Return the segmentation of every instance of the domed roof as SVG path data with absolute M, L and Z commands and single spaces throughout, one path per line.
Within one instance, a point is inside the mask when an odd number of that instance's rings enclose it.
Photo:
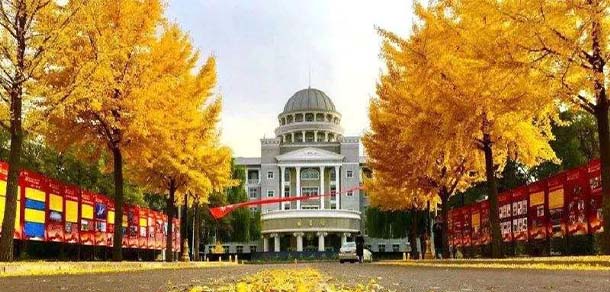
M 319 111 L 336 112 L 335 106 L 331 99 L 322 91 L 317 89 L 312 88 L 308 88 L 296 92 L 292 97 L 290 97 L 285 106 L 283 113 L 286 113 L 300 111 L 307 111 L 312 110 Z

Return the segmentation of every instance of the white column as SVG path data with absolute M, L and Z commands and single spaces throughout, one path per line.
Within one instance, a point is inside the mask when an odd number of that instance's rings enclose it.
M 295 143 L 295 134 L 293 131 L 291 134 L 291 143 Z
M 269 252 L 269 238 L 266 236 L 264 236 L 263 239 L 263 252 Z
M 340 178 L 341 180 L 340 171 L 340 167 L 341 166 L 337 165 L 335 167 L 335 177 L 336 181 L 335 185 L 336 191 L 336 209 L 341 209 L 341 195 L 340 190 L 341 192 L 340 185 Z
M 280 252 L 280 238 L 279 234 L 274 234 L 274 252 Z
M 306 131 L 302 131 L 302 142 L 306 142 Z
M 325 251 L 325 236 L 328 234 L 325 232 L 318 232 L 318 251 Z
M 302 252 L 303 250 L 303 239 L 304 233 L 300 232 L 296 232 L 298 233 L 294 233 L 294 235 L 296 238 L 296 239 L 297 249 L 296 247 L 297 252 Z
M 285 168 L 284 166 L 280 166 L 280 183 L 281 181 L 280 188 L 280 192 L 279 196 L 280 198 L 284 198 L 284 176 Z M 284 202 L 280 202 L 280 210 L 284 210 Z
M 324 138 L 324 142 L 329 142 L 328 139 L 328 132 L 324 132 L 325 137 Z
M 320 168 L 320 195 L 324 195 L 324 172 L 325 168 L 326 167 L 322 166 Z M 324 196 L 320 196 L 320 209 L 324 209 L 325 207 L 325 198 Z
M 314 142 L 318 142 L 318 131 L 316 131 L 318 130 L 314 131 Z
M 351 234 L 349 233 L 342 233 L 341 240 L 341 244 L 344 245 L 347 241 L 347 237 Z
M 298 165 L 296 168 L 295 166 L 296 172 L 296 193 L 297 197 L 301 197 L 300 177 L 300 168 Z M 301 208 L 301 201 L 299 200 L 297 200 L 297 210 L 300 210 Z

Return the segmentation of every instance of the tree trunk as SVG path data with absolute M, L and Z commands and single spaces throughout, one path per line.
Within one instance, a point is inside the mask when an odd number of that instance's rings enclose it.
M 122 261 L 122 241 L 123 237 L 122 226 L 124 209 L 123 208 L 124 204 L 123 183 L 122 153 L 118 145 L 116 145 L 112 150 L 113 157 L 114 177 L 114 182 L 115 192 L 114 196 L 115 206 L 115 212 L 114 223 L 115 225 L 112 252 L 112 261 Z
M 194 237 L 194 243 L 192 248 L 193 250 L 193 257 L 194 261 L 199 261 L 200 259 L 199 255 L 200 235 L 201 224 L 200 215 L 200 208 L 199 203 L 196 202 L 193 209 L 194 215 L 193 219 L 193 223 L 194 229 L 193 227 Z
M 175 182 L 171 179 L 168 190 L 168 195 L 166 207 L 166 211 L 168 220 L 167 224 L 166 245 L 166 262 L 173 262 L 173 229 L 173 223 L 172 221 L 174 217 L 174 209 L 175 193 L 176 189 Z
M 492 258 L 499 258 L 503 257 L 502 253 L 502 241 L 500 229 L 498 206 L 498 194 L 495 170 L 493 163 L 493 159 L 492 142 L 489 134 L 485 133 L 483 135 L 483 150 L 485 154 L 485 164 L 487 184 L 488 197 L 490 205 L 490 219 L 492 238 L 491 245 Z
M 610 216 L 605 214 L 610 214 L 610 134 L 608 114 L 608 101 L 604 98 L 605 102 L 599 103 L 596 108 L 596 116 L 598 127 L 598 131 L 600 146 L 601 175 L 602 181 L 602 190 L 603 194 L 602 207 L 604 218 L 603 225 L 604 231 L 601 235 L 601 242 L 599 243 L 602 254 L 610 255 Z
M 18 181 L 21 164 L 21 160 L 23 139 L 22 118 L 22 112 L 24 72 L 26 70 L 25 55 L 26 48 L 27 18 L 25 3 L 21 3 L 16 6 L 17 11 L 14 19 L 15 23 L 15 39 L 16 43 L 15 52 L 16 61 L 14 75 L 11 81 L 9 94 L 10 102 L 10 140 L 9 161 L 9 166 L 7 178 L 7 188 L 5 196 L 6 201 L 1 233 L 0 234 L 0 261 L 7 262 L 13 260 L 13 238 L 15 226 L 15 220 L 19 220 L 16 215 L 18 192 Z
M 446 189 L 447 188 L 443 188 L 440 193 L 441 202 L 442 206 L 441 212 L 442 222 L 442 255 L 444 259 L 450 258 L 449 242 L 448 231 L 449 233 L 448 218 L 448 201 L 449 195 Z
M 181 211 L 180 231 L 181 239 L 179 245 L 180 243 L 180 248 L 179 252 L 181 258 L 182 257 L 184 252 L 185 242 L 188 242 L 188 209 L 188 197 L 185 193 L 184 198 L 185 196 L 184 201 L 183 207 Z M 187 252 L 188 254 L 188 249 Z

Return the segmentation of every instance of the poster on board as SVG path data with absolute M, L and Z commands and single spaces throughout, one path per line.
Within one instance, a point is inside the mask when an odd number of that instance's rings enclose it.
M 587 168 L 587 172 L 589 193 L 588 213 L 589 229 L 589 233 L 599 233 L 603 232 L 603 224 L 602 201 L 601 169 L 601 165 L 599 160 L 595 160 L 590 162 Z
M 65 237 L 65 243 L 80 243 L 79 229 L 80 229 L 79 225 L 80 215 L 79 217 L 80 210 L 79 206 L 80 202 L 80 189 L 75 186 L 69 185 L 64 185 L 64 199 L 65 221 L 64 227 Z
M 95 232 L 95 245 L 100 246 L 107 246 L 108 244 L 107 232 L 108 232 L 107 224 L 108 210 L 108 200 L 105 196 L 98 194 L 94 194 L 94 214 L 95 226 L 94 230 Z
M 126 205 L 125 204 L 123 208 L 122 225 L 122 235 L 123 233 L 122 240 L 122 247 L 124 248 L 128 248 L 129 246 L 129 227 L 128 212 L 128 208 L 130 208 Z
M 464 247 L 469 247 L 472 243 L 471 238 L 472 234 L 471 215 L 471 208 L 470 206 L 466 206 L 461 208 L 462 215 L 463 219 L 462 220 L 463 224 L 462 233 L 462 243 Z
M 462 247 L 462 230 L 463 222 L 462 224 L 463 217 L 461 213 L 461 209 L 459 208 L 455 208 L 457 209 L 453 209 L 453 214 L 452 212 L 453 217 L 452 222 L 453 220 L 453 230 L 454 234 L 453 243 L 456 248 Z
M 128 207 L 126 210 L 127 214 L 128 228 L 128 248 L 139 248 L 139 243 L 138 239 L 139 235 L 139 217 L 138 208 L 135 206 L 128 205 Z
M 566 172 L 565 190 L 567 205 L 567 234 L 571 236 L 588 234 L 587 205 L 587 201 L 589 197 L 589 192 L 586 168 L 580 166 L 579 168 L 573 169 Z
M 156 249 L 160 250 L 164 248 L 163 241 L 164 237 L 163 222 L 163 214 L 159 212 L 155 212 L 155 245 Z
M 150 249 L 155 249 L 156 246 L 155 241 L 155 211 L 149 209 L 148 212 L 148 233 L 147 248 Z
M 86 245 L 95 245 L 95 235 L 94 206 L 95 194 L 89 191 L 85 190 L 81 190 L 81 201 L 80 208 L 81 214 L 80 227 L 80 240 L 81 244 Z
M 547 179 L 547 187 L 548 191 L 547 194 L 548 214 L 547 223 L 548 221 L 547 232 L 552 238 L 563 238 L 567 232 L 566 227 L 565 194 L 565 173 L 559 173 Z
M 65 216 L 64 207 L 64 194 L 65 186 L 58 181 L 51 179 L 47 179 L 48 202 L 46 232 L 48 241 L 57 242 L 64 242 L 64 220 Z
M 21 186 L 22 194 L 23 230 L 23 239 L 30 240 L 42 241 L 46 240 L 45 234 L 46 224 L 47 190 L 47 182 L 44 176 L 27 170 L 24 170 L 20 172 L 19 183 Z
M 505 242 L 509 242 L 513 240 L 512 227 L 512 194 L 509 192 L 505 192 L 498 195 L 499 217 L 502 240 Z

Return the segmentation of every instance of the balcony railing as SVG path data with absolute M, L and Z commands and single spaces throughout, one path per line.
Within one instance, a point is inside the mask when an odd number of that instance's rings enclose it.
M 258 184 L 260 183 L 260 179 L 248 179 L 248 184 Z

